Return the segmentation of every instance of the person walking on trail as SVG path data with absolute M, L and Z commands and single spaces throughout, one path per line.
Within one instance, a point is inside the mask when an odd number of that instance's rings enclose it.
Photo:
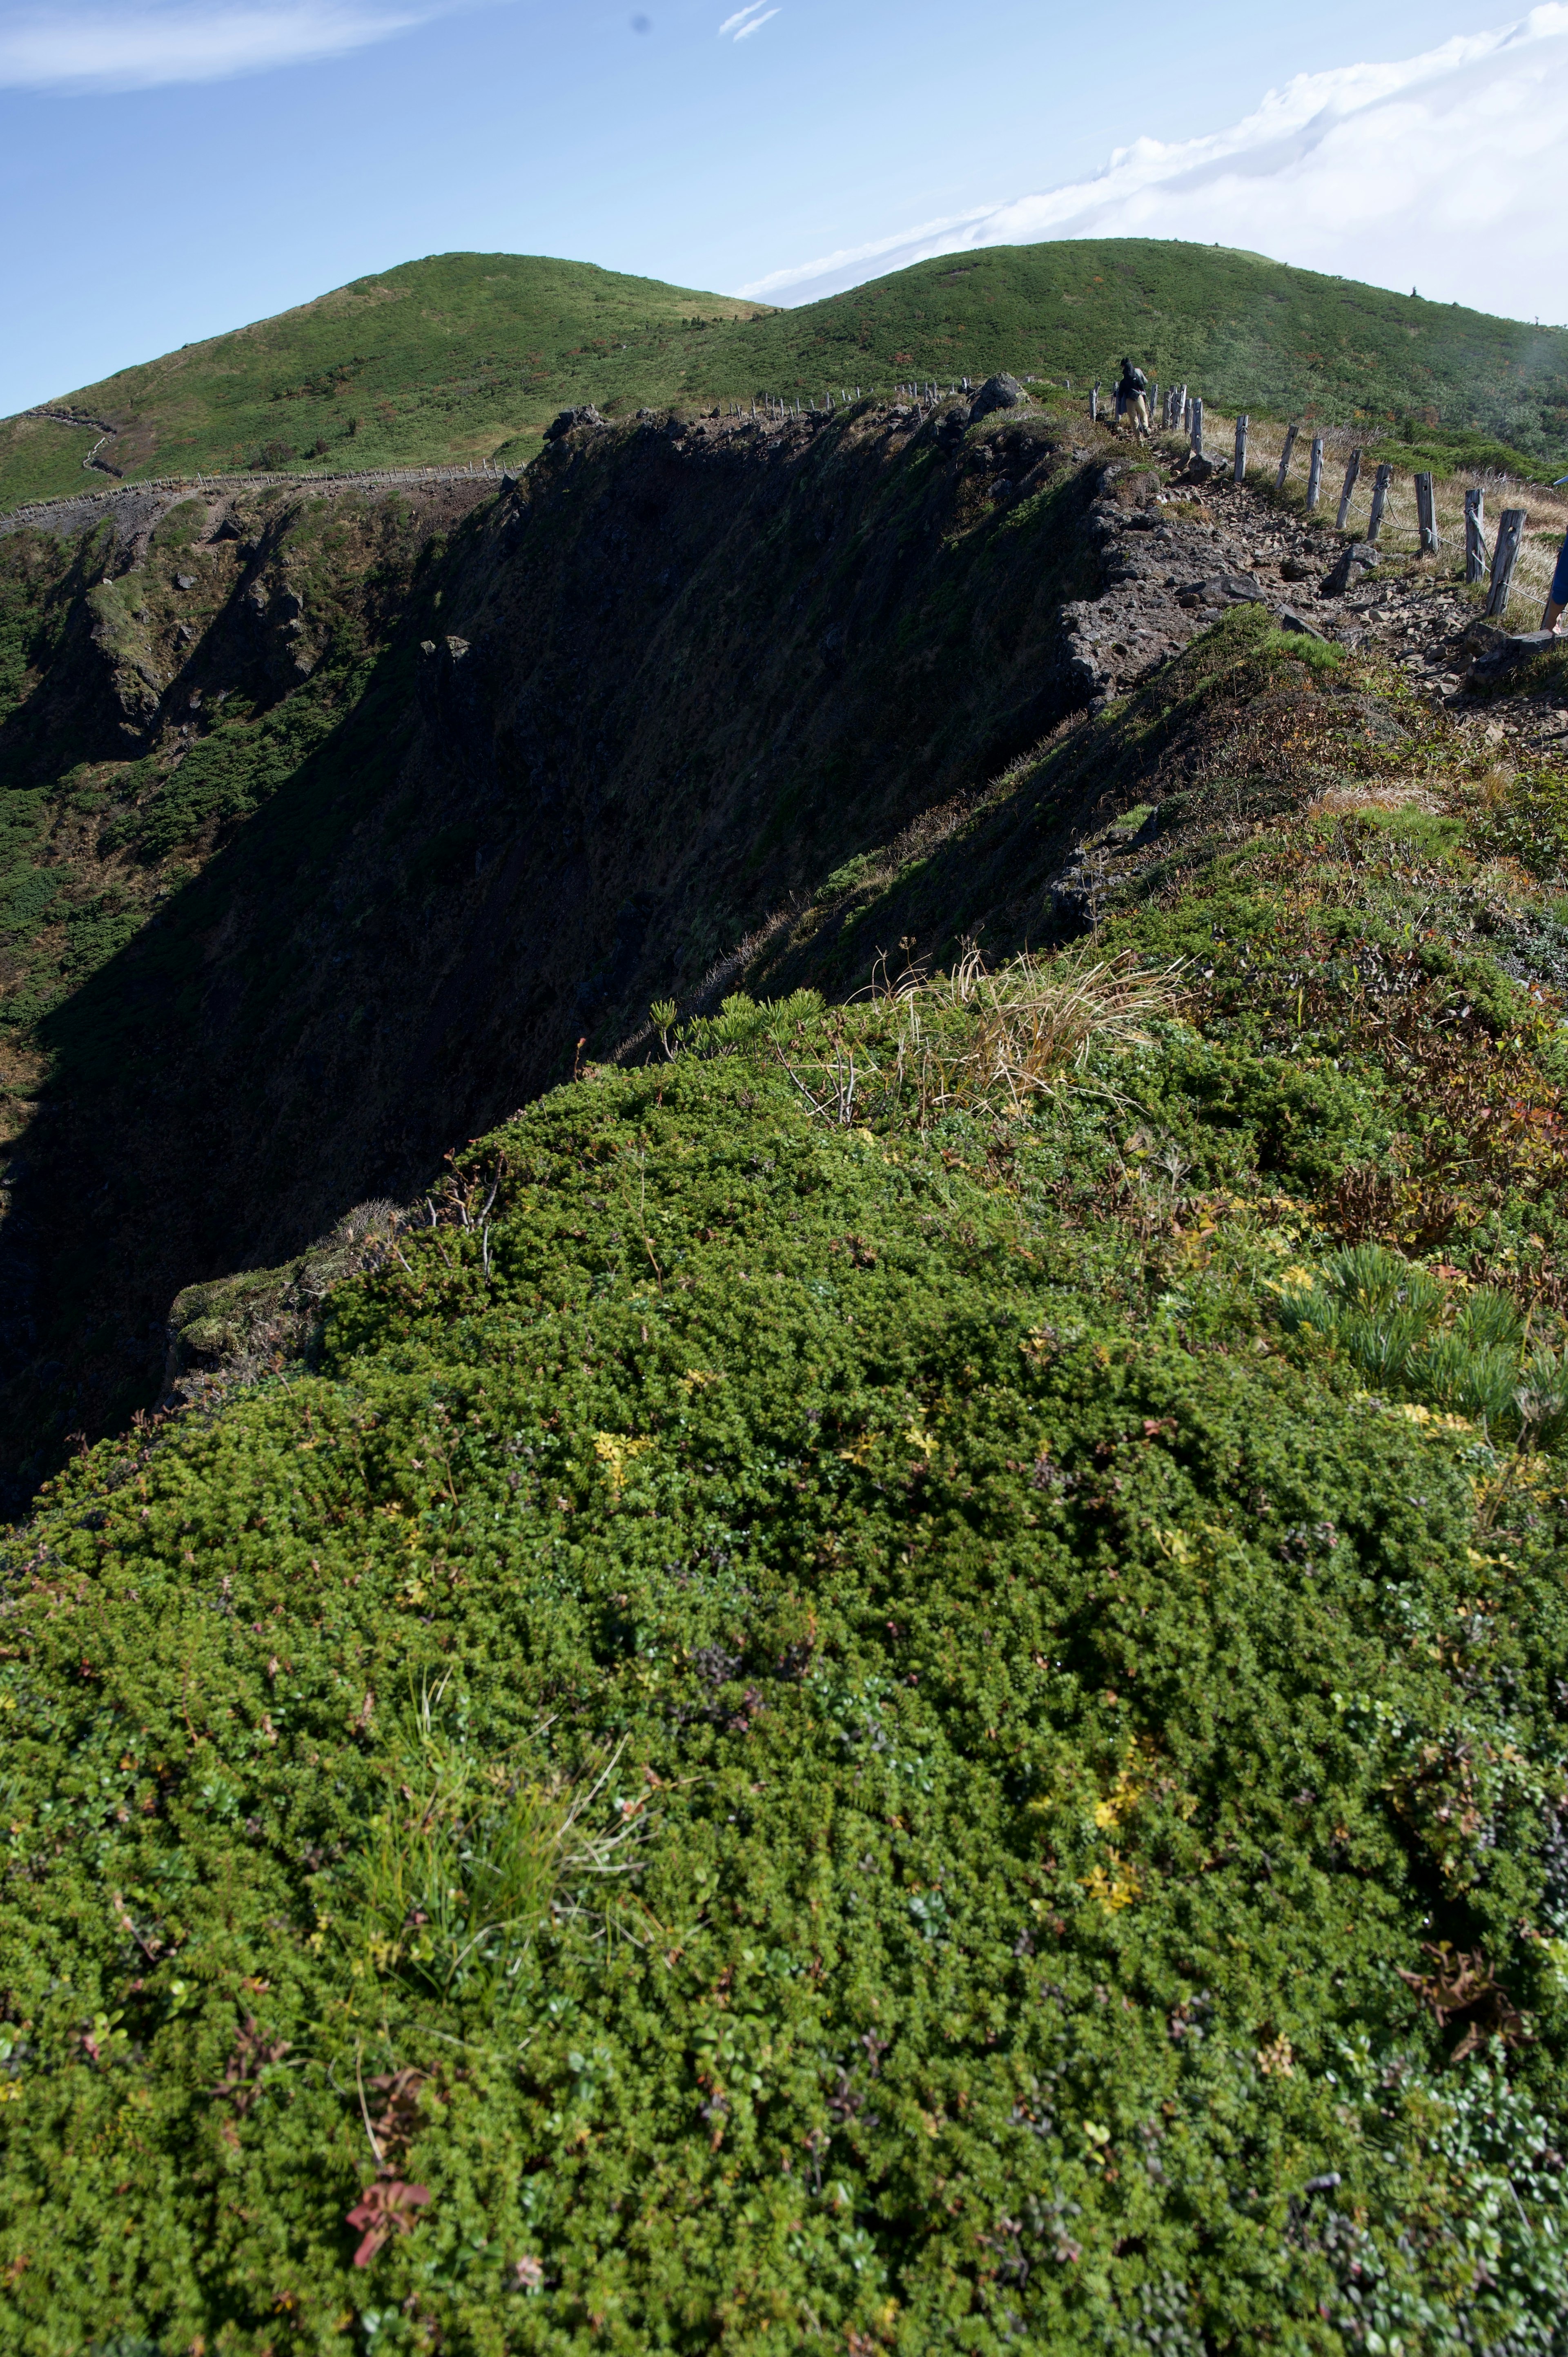
M 1565 538 L 1558 556 L 1547 602 L 1544 609 L 1541 627 L 1543 631 L 1556 633 L 1561 618 L 1568 603 L 1568 537 Z M 1567 477 L 1555 481 L 1552 488 L 1559 488 L 1568 481 Z
M 1129 358 L 1122 356 L 1122 373 L 1115 389 L 1115 414 L 1118 421 L 1132 414 L 1135 432 L 1145 435 L 1151 430 L 1147 402 L 1148 382 L 1143 372 L 1133 367 Z

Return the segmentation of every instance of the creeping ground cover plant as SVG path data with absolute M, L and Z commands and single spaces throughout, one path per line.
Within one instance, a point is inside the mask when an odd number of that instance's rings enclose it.
M 6 1864 L 0 1928 L 0 2346 L 25 2352 L 876 2350 L 1553 2352 L 1568 2346 L 1563 2054 L 1568 2026 L 1568 1793 L 1561 1331 L 1439 1263 L 1340 1243 L 1321 1205 L 1390 1124 L 1373 1078 L 1348 1071 L 1269 1129 L 1266 1066 L 1197 1028 L 1176 975 L 1080 954 L 827 1009 L 808 993 L 666 1031 L 667 1058 L 563 1088 L 472 1148 L 367 1271 L 334 1290 L 306 1358 L 217 1405 L 102 1445 L 58 1479 L 7 1551 L 0 1649 Z

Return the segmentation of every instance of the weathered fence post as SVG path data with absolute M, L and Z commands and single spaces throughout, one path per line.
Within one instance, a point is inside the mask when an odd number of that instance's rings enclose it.
M 1151 384 L 1148 399 L 1148 413 L 1152 423 L 1158 415 L 1159 382 L 1156 377 Z
M 1492 558 L 1490 590 L 1485 610 L 1488 619 L 1500 619 L 1506 615 L 1512 576 L 1519 554 L 1528 511 L 1518 507 L 1502 511 L 1497 544 Z
M 1380 533 L 1393 471 L 1391 464 L 1379 464 L 1376 474 L 1367 535 L 1368 542 L 1376 543 Z
M 1193 457 L 1200 458 L 1204 456 L 1203 444 L 1203 404 L 1202 397 L 1194 397 L 1192 404 L 1191 449 Z
M 1091 388 L 1090 396 L 1090 414 L 1091 421 L 1097 422 L 1099 415 L 1099 404 L 1100 385 L 1097 381 Z
M 1434 479 L 1432 472 L 1417 472 L 1414 478 L 1417 506 L 1421 554 L 1435 555 L 1440 552 L 1440 538 L 1436 522 Z
M 1359 472 L 1361 453 L 1359 447 L 1351 451 L 1345 476 L 1337 518 L 1337 530 L 1342 532 L 1346 529 L 1350 505 Z
M 1325 453 L 1323 436 L 1315 436 L 1312 447 L 1306 500 L 1308 512 L 1316 511 L 1320 498 Z
M 1287 478 L 1290 463 L 1299 429 L 1294 422 L 1288 425 L 1285 436 L 1276 479 L 1276 492 L 1283 492 Z
M 1476 485 L 1467 490 L 1465 497 L 1466 578 L 1468 583 L 1478 583 L 1486 575 L 1486 558 L 1483 486 Z
M 1234 468 L 1233 481 L 1240 486 L 1245 482 L 1248 436 L 1250 422 L 1249 414 L 1238 414 L 1235 428 Z

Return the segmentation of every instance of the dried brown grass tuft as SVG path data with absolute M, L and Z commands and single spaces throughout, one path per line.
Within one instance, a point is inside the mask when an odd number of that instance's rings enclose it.
M 1438 811 L 1442 806 L 1437 797 L 1423 785 L 1412 781 L 1395 780 L 1381 784 L 1367 784 L 1347 781 L 1328 787 L 1309 805 L 1309 817 L 1339 815 L 1364 810 L 1412 808 L 1426 811 Z
M 972 948 L 950 974 L 930 982 L 912 983 L 895 994 L 900 1009 L 896 1069 L 899 1090 L 914 1085 L 923 1122 L 953 1108 L 987 1103 L 1022 1116 L 1038 1098 L 1054 1094 L 1097 1047 L 1122 1051 L 1147 1043 L 1149 1022 L 1176 1013 L 1179 999 L 1174 974 L 1151 973 L 1127 952 L 1110 958 L 1061 958 L 1045 962 L 1023 954 L 992 972 Z

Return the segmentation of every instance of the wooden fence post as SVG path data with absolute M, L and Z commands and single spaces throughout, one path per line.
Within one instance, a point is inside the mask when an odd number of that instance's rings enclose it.
M 1312 445 L 1306 500 L 1308 512 L 1316 511 L 1320 498 L 1325 453 L 1324 437 L 1316 436 Z
M 1091 421 L 1097 422 L 1099 415 L 1099 405 L 1100 385 L 1098 380 L 1092 386 L 1090 393 L 1090 414 Z
M 1276 493 L 1283 492 L 1287 478 L 1291 459 L 1298 433 L 1298 425 L 1293 422 L 1287 427 L 1276 479 Z
M 1498 539 L 1492 560 L 1490 590 L 1485 611 L 1488 619 L 1500 619 L 1506 615 L 1512 576 L 1519 554 L 1528 511 L 1518 507 L 1502 511 Z
M 1465 502 L 1466 561 L 1466 578 L 1467 583 L 1477 583 L 1485 577 L 1486 559 L 1483 487 L 1477 485 L 1466 490 Z
M 1195 396 L 1192 403 L 1191 451 L 1195 457 L 1203 457 L 1203 402 L 1201 396 Z
M 1367 538 L 1369 542 L 1374 543 L 1379 539 L 1393 470 L 1391 464 L 1379 464 L 1376 474 Z
M 1247 449 L 1250 418 L 1247 414 L 1238 414 L 1235 428 L 1234 468 L 1233 481 L 1240 486 L 1245 482 Z
M 1156 419 L 1158 414 L 1159 382 L 1156 377 L 1151 384 L 1148 398 L 1148 412 L 1151 422 Z
M 1414 476 L 1421 554 L 1435 555 L 1440 552 L 1440 538 L 1436 522 L 1434 478 L 1431 472 L 1419 472 Z
M 1337 530 L 1342 533 L 1346 529 L 1350 505 L 1359 472 L 1361 453 L 1359 447 L 1351 451 L 1347 468 L 1337 512 Z

